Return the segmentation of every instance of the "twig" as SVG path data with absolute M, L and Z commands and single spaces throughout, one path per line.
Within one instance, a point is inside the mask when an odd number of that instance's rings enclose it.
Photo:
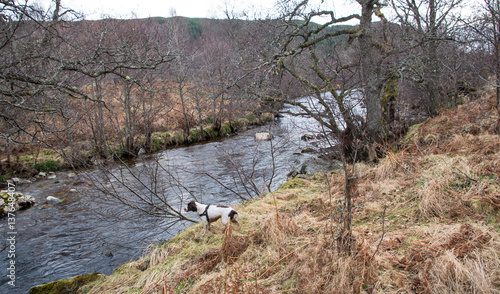
M 366 264 L 366 254 L 363 254 L 364 258 L 363 267 L 362 276 L 361 278 L 360 289 L 359 293 L 362 293 L 362 289 L 364 281 L 365 276 Z
M 486 234 L 488 234 L 488 232 L 483 232 L 483 233 L 474 238 L 461 246 L 457 248 L 453 249 L 453 251 L 462 249 L 463 247 L 468 245 L 472 242 L 476 240 Z
M 328 185 L 329 200 L 330 210 L 330 223 L 332 235 L 332 240 L 334 237 L 334 211 L 332 201 L 332 196 L 330 178 L 329 180 L 328 174 L 325 173 L 326 180 Z M 333 181 L 333 174 L 332 176 L 332 183 Z
M 384 205 L 384 209 L 382 219 L 382 235 L 380 240 L 375 251 L 372 256 L 371 259 L 373 259 L 376 254 L 377 253 L 385 235 L 385 217 L 386 213 L 387 205 Z

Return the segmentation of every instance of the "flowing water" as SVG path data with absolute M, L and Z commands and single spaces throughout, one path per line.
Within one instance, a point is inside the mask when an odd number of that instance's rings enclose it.
M 15 259 L 8 258 L 7 219 L 0 219 L 0 230 L 5 241 L 0 244 L 0 265 L 2 269 L 0 279 L 0 293 L 25 293 L 30 287 L 60 279 L 67 279 L 73 276 L 95 272 L 109 275 L 117 266 L 142 256 L 150 245 L 167 240 L 190 225 L 190 222 L 178 222 L 173 225 L 165 218 L 152 216 L 126 206 L 113 199 L 105 198 L 90 182 L 88 176 L 93 176 L 93 181 L 102 183 L 104 187 L 113 187 L 114 182 L 103 177 L 100 171 L 80 171 L 76 177 L 69 177 L 70 173 L 58 173 L 58 179 L 40 180 L 31 184 L 16 187 L 17 191 L 34 196 L 37 204 L 32 208 L 16 213 L 16 229 Z M 312 143 L 302 141 L 301 136 L 319 127 L 313 121 L 285 114 L 273 124 L 246 131 L 221 141 L 167 150 L 150 157 L 145 157 L 132 165 L 131 171 L 143 177 L 158 163 L 162 167 L 158 173 L 158 178 L 170 180 L 162 184 L 164 195 L 172 197 L 174 205 L 180 207 L 179 197 L 183 198 L 184 204 L 194 196 L 199 202 L 231 205 L 242 201 L 241 197 L 248 197 L 239 175 L 252 175 L 256 188 L 264 190 L 264 178 L 267 182 L 273 177 L 271 188 L 275 189 L 285 181 L 288 173 L 298 169 L 315 156 L 301 151 Z M 256 132 L 270 129 L 274 136 L 273 141 L 255 142 L 254 137 Z M 7 270 L 11 260 L 15 261 L 15 287 L 8 285 Z M 64 201 L 57 205 L 46 204 L 45 198 L 50 195 L 60 198 Z M 119 189 L 121 196 L 128 198 L 130 193 L 125 189 Z M 187 213 L 188 218 L 198 219 L 195 213 Z M 120 169 L 115 168 L 112 173 L 120 175 Z M 235 172 L 237 166 L 240 173 Z

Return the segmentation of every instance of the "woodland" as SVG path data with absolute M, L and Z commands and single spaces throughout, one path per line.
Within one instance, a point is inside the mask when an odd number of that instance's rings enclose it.
M 360 149 L 362 157 L 372 159 L 378 157 L 375 145 L 398 138 L 410 125 L 461 103 L 463 95 L 489 84 L 495 87 L 499 84 L 498 3 L 492 0 L 477 4 L 480 9 L 473 15 L 461 15 L 461 8 L 470 4 L 460 0 L 418 1 L 401 0 L 389 2 L 359 1 L 360 13 L 338 17 L 331 11 L 322 11 L 309 6 L 308 2 L 280 1 L 280 17 L 238 18 L 228 10 L 225 19 L 192 19 L 180 17 L 137 19 L 113 19 L 91 20 L 56 1 L 48 11 L 28 2 L 1 1 L 0 147 L 2 151 L 0 173 L 6 178 L 14 175 L 28 176 L 38 172 L 103 164 L 118 158 L 135 157 L 139 153 L 151 153 L 168 147 L 222 136 L 244 126 L 270 120 L 283 103 L 293 104 L 296 97 L 313 96 L 325 109 L 310 109 L 302 104 L 304 114 L 314 117 L 324 126 L 327 138 L 333 138 L 332 150 L 339 142 L 346 158 Z M 363 89 L 362 105 L 366 108 L 366 120 L 353 114 L 349 96 L 357 89 Z M 328 102 L 321 97 L 322 93 L 330 93 L 335 98 Z M 322 23 L 315 23 L 320 15 Z

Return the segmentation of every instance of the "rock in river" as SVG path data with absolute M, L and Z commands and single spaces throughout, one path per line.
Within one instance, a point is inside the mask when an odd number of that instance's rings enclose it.
M 2 190 L 0 193 L 0 217 L 6 215 L 10 212 L 13 212 L 29 208 L 35 204 L 35 197 L 28 195 L 23 195 L 22 193 L 15 191 Z
M 53 196 L 48 196 L 46 199 L 47 203 L 49 204 L 56 205 L 62 202 L 62 200 Z
M 272 133 L 271 133 L 267 131 L 262 131 L 255 134 L 255 140 L 258 141 L 268 141 L 272 139 Z

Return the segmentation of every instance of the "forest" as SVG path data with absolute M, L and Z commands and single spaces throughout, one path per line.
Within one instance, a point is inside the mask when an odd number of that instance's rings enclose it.
M 239 19 L 227 12 L 227 19 L 192 19 L 180 17 L 118 20 L 114 19 L 89 20 L 56 0 L 48 11 L 26 2 L 2 1 L 1 8 L 0 143 L 2 151 L 0 170 L 1 175 L 29 175 L 36 172 L 103 164 L 118 158 L 133 157 L 140 153 L 149 153 L 173 146 L 222 136 L 244 126 L 270 120 L 283 103 L 293 103 L 294 98 L 310 95 L 326 107 L 325 111 L 304 108 L 306 114 L 314 117 L 325 126 L 329 137 L 342 136 L 347 157 L 352 151 L 354 142 L 361 140 L 366 157 L 375 158 L 377 151 L 373 144 L 393 140 L 405 132 L 410 125 L 461 103 L 463 95 L 489 84 L 495 87 L 499 84 L 498 2 L 485 0 L 474 15 L 460 15 L 465 2 L 460 0 L 418 1 L 401 0 L 389 2 L 359 1 L 361 13 L 336 18 L 333 12 L 310 9 L 307 2 L 284 1 L 279 18 Z M 346 99 L 355 89 L 363 89 L 362 105 L 366 108 L 366 120 L 354 116 Z M 323 101 L 321 93 L 333 94 L 334 101 Z M 314 23 L 318 16 L 322 16 L 322 23 Z M 339 114 L 328 111 L 333 108 L 340 109 Z M 335 121 L 341 116 L 343 126 Z M 346 24 L 355 19 L 359 24 Z

